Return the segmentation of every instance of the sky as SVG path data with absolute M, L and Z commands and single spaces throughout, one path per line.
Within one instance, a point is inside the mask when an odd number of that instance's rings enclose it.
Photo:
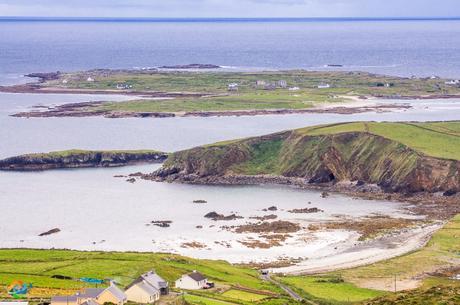
M 28 16 L 51 17 L 149 17 L 172 18 L 227 17 L 375 17 L 460 17 L 460 0 L 0 0 L 0 16 Z

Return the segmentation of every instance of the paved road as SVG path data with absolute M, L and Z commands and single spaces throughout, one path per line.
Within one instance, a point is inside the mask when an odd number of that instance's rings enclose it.
M 265 274 L 267 275 L 261 275 L 261 278 L 266 281 L 268 281 L 276 285 L 282 289 L 284 291 L 293 299 L 297 301 L 301 301 L 304 299 L 303 298 L 292 290 L 292 289 L 285 285 L 271 278 L 269 274 Z M 316 305 L 318 304 L 305 300 L 312 305 Z

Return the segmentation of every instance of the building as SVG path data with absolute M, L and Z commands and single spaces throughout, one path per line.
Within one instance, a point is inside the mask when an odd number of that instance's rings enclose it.
M 301 89 L 298 87 L 291 87 L 287 90 L 292 91 L 297 91 Z
M 204 289 L 208 288 L 208 282 L 206 277 L 205 277 L 200 273 L 196 271 L 192 271 L 194 272 L 184 275 L 175 282 L 175 286 L 176 288 L 192 290 Z
M 451 80 L 444 83 L 447 85 L 458 85 L 460 84 L 460 80 Z
M 87 80 L 87 82 L 94 82 L 94 79 L 92 77 L 88 77 Z
M 228 86 L 228 91 L 238 91 L 238 89 L 239 85 L 236 83 L 230 83 Z
M 326 89 L 331 87 L 330 84 L 326 84 L 322 83 L 323 84 L 320 84 L 316 87 L 319 89 Z
M 56 296 L 51 298 L 51 305 L 102 305 L 105 303 L 112 303 L 118 305 L 123 305 L 127 302 L 127 298 L 124 292 L 118 288 L 115 284 L 111 283 L 109 287 L 105 288 L 87 288 L 82 291 L 75 294 L 71 296 Z
M 257 80 L 256 82 L 256 86 L 262 86 L 262 87 L 266 85 L 266 81 L 264 80 Z
M 150 271 L 140 276 L 136 279 L 129 285 L 126 288 L 125 294 L 127 295 L 128 300 L 133 302 L 146 304 L 153 303 L 159 299 L 161 295 L 165 295 L 169 294 L 169 283 L 162 278 L 153 271 Z
M 277 83 L 278 87 L 283 88 L 287 88 L 287 81 L 285 80 L 279 80 Z

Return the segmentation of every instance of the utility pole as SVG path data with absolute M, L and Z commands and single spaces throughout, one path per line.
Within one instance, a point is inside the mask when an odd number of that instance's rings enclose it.
M 397 291 L 397 287 L 396 284 L 397 286 L 396 279 L 396 274 L 394 274 L 394 290 L 395 294 Z

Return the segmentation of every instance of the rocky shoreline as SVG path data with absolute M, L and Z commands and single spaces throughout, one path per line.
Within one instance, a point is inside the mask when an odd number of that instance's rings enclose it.
M 412 108 L 412 106 L 405 104 L 397 104 L 373 105 L 350 107 L 341 106 L 325 108 L 297 109 L 276 109 L 254 110 L 228 111 L 202 111 L 180 112 L 134 112 L 103 110 L 96 110 L 95 107 L 103 106 L 106 102 L 95 101 L 97 102 L 87 102 L 66 104 L 47 108 L 43 110 L 23 112 L 12 114 L 13 117 L 39 118 L 54 117 L 94 117 L 117 118 L 156 118 L 179 117 L 212 117 L 235 116 L 283 115 L 290 114 L 321 113 L 346 114 L 352 114 L 370 112 L 382 112 L 399 110 Z
M 367 184 L 360 181 L 349 182 L 310 183 L 307 179 L 299 178 L 269 175 L 235 175 L 213 176 L 200 177 L 194 174 L 170 173 L 166 173 L 161 169 L 153 173 L 142 175 L 141 179 L 159 182 L 178 183 L 206 185 L 280 185 L 318 191 L 342 194 L 347 196 L 369 200 L 385 200 L 401 202 L 410 204 L 405 208 L 416 215 L 426 215 L 429 219 L 444 220 L 449 219 L 460 212 L 460 193 L 454 195 L 439 193 L 418 192 L 414 193 L 391 192 L 373 184 Z
M 31 154 L 18 156 L 0 160 L 0 171 L 40 171 L 53 169 L 74 168 L 109 167 L 117 167 L 142 163 L 159 163 L 163 162 L 167 159 L 168 154 L 162 152 L 152 151 L 65 151 L 63 152 L 56 152 L 40 154 Z

